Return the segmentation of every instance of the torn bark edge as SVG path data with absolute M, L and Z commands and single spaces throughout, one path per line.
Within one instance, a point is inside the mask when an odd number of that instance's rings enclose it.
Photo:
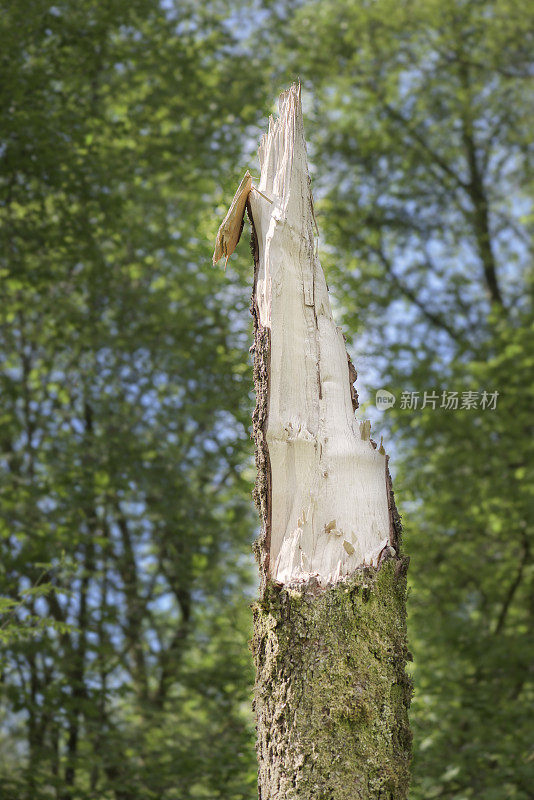
M 406 570 L 410 559 L 402 555 L 401 549 L 402 539 L 402 525 L 401 516 L 398 511 L 396 504 L 391 475 L 389 469 L 389 455 L 385 454 L 385 475 L 389 521 L 389 545 L 385 547 L 379 555 L 378 564 L 382 562 L 388 554 L 390 547 L 394 550 L 395 557 L 401 561 L 406 562 Z M 375 450 L 378 446 L 376 441 L 369 439 L 370 443 Z M 394 555 L 390 552 L 389 555 Z
M 385 474 L 386 472 L 386 484 L 390 525 L 390 542 L 398 557 L 401 557 L 402 531 L 402 525 L 401 516 L 398 511 L 396 504 L 391 475 L 389 469 L 389 455 L 386 455 Z
M 348 366 L 348 374 L 350 393 L 353 410 L 355 413 L 359 406 L 359 397 L 356 388 L 354 384 L 357 379 L 357 372 L 349 353 L 346 349 L 346 338 L 345 334 L 342 334 L 345 344 Z M 327 290 L 328 292 L 328 285 Z
M 254 442 L 256 469 L 256 478 L 253 496 L 260 518 L 262 529 L 259 538 L 253 543 L 253 550 L 259 566 L 261 580 L 260 595 L 264 594 L 269 579 L 270 545 L 271 539 L 271 468 L 266 435 L 266 428 L 268 412 L 270 383 L 270 330 L 261 325 L 259 312 L 256 300 L 256 290 L 259 266 L 259 246 L 250 204 L 247 198 L 246 209 L 251 226 L 251 250 L 254 262 L 254 276 L 250 312 L 253 318 L 253 328 L 254 342 L 250 350 L 253 355 L 253 379 L 256 398 L 256 402 L 252 417 L 252 438 Z

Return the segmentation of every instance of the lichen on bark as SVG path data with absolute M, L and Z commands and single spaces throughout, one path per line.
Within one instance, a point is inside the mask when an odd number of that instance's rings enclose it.
M 370 567 L 358 571 L 348 580 L 337 584 L 324 591 L 312 584 L 294 589 L 267 584 L 260 600 L 254 606 L 254 635 L 252 646 L 256 668 L 255 705 L 259 767 L 259 800 L 399 800 L 407 797 L 411 738 L 407 714 L 411 693 L 411 683 L 404 670 L 407 657 L 405 598 L 407 559 L 387 558 L 378 568 Z

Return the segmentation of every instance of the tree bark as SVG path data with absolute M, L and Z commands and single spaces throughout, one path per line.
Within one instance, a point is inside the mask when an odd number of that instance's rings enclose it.
M 255 494 L 263 529 L 255 548 L 262 577 L 259 600 L 254 606 L 253 652 L 256 666 L 255 704 L 260 800 L 401 800 L 407 796 L 411 739 L 407 715 L 412 686 L 406 674 L 406 559 L 400 555 L 400 523 L 394 502 L 386 453 L 370 439 L 370 424 L 353 419 L 358 398 L 352 386 L 356 373 L 346 353 L 343 335 L 333 321 L 326 283 L 315 248 L 313 200 L 310 190 L 299 86 L 295 85 L 280 96 L 278 121 L 272 120 L 259 148 L 261 175 L 258 189 L 249 181 L 246 206 L 252 227 L 252 247 L 255 269 L 251 310 L 254 318 L 254 376 L 256 400 L 253 422 L 257 470 Z M 243 181 L 219 233 L 215 257 L 231 254 L 240 233 L 238 208 L 242 200 Z
M 319 594 L 304 586 L 298 591 L 268 583 L 254 610 L 253 650 L 257 671 L 255 693 L 260 800 L 354 800 L 358 799 L 397 800 L 407 797 L 409 778 L 410 733 L 406 716 L 412 688 L 404 670 L 406 655 L 405 608 L 405 572 L 402 561 L 389 559 L 380 566 L 358 571 L 347 581 L 331 586 Z

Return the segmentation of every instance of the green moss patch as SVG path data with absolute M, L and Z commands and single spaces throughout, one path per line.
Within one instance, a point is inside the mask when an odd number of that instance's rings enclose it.
M 343 582 L 319 594 L 267 585 L 261 600 L 254 607 L 255 630 L 252 645 L 257 671 L 255 704 L 258 730 L 258 752 L 260 764 L 260 795 L 264 800 L 322 798 L 333 800 L 366 799 L 401 800 L 407 796 L 411 739 L 407 714 L 412 689 L 404 668 L 407 658 L 405 601 L 406 597 L 405 562 L 401 559 L 388 559 L 378 569 L 368 568 L 357 572 L 349 582 Z

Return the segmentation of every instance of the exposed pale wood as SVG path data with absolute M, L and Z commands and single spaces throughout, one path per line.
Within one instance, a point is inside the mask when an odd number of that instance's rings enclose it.
M 386 455 L 370 441 L 368 426 L 361 428 L 354 418 L 348 362 L 343 336 L 333 318 L 324 275 L 315 251 L 313 203 L 308 173 L 299 85 L 294 85 L 280 97 L 278 120 L 271 119 L 259 149 L 261 173 L 259 192 L 251 191 L 248 200 L 257 239 L 259 260 L 254 298 L 261 327 L 270 330 L 270 365 L 266 437 L 272 477 L 269 568 L 270 578 L 284 584 L 307 581 L 314 575 L 323 587 L 353 573 L 362 564 L 375 565 L 392 544 Z

